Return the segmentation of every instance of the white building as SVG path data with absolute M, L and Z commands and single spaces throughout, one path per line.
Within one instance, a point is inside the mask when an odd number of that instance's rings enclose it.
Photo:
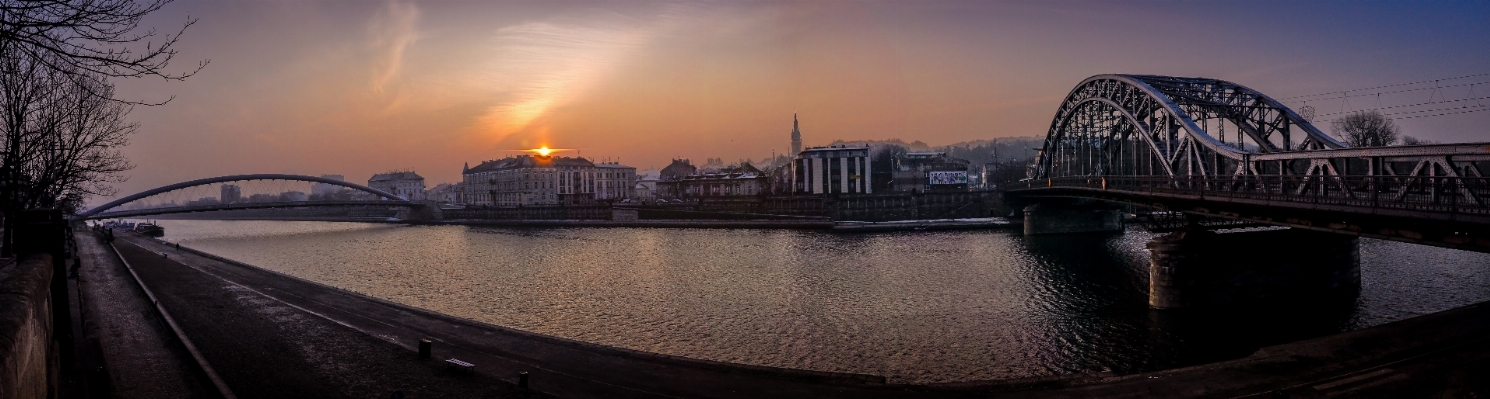
M 464 183 L 457 183 L 453 184 L 447 183 L 441 183 L 426 191 L 425 196 L 426 200 L 435 201 L 446 203 L 461 203 L 462 199 L 461 193 L 463 190 Z
M 368 180 L 368 187 L 394 194 L 405 200 L 414 201 L 420 201 L 424 200 L 425 185 L 424 178 L 411 171 L 402 171 L 377 174 Z
M 594 199 L 594 164 L 583 158 L 530 155 L 521 155 L 496 160 L 486 161 L 474 167 L 465 167 L 462 172 L 464 186 L 463 203 L 471 205 L 505 206 L 545 205 L 587 203 Z
M 636 168 L 614 163 L 595 164 L 594 193 L 594 200 L 617 200 L 632 197 L 634 188 L 637 181 Z
M 656 195 L 659 179 L 652 177 L 645 177 L 638 180 L 633 189 L 633 192 L 631 198 L 641 201 L 651 201 L 656 199 Z
M 824 147 L 812 147 L 802 151 L 796 156 L 793 166 L 793 192 L 805 194 L 854 193 L 872 193 L 870 166 L 870 149 L 867 145 L 862 147 L 850 147 L 843 145 Z

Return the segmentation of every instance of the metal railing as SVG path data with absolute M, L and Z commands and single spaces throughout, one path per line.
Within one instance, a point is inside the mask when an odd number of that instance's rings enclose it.
M 1010 186 L 1011 191 L 1053 188 L 1075 188 L 1143 194 L 1181 195 L 1205 198 L 1222 198 L 1294 203 L 1334 205 L 1378 209 L 1391 209 L 1443 213 L 1490 215 L 1490 178 L 1475 177 L 1386 176 L 1192 176 L 1188 177 L 1148 176 L 1066 177 L 1025 181 Z

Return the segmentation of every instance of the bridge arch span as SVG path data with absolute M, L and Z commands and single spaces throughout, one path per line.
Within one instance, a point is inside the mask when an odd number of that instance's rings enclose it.
M 1241 85 L 1217 79 L 1108 74 L 1086 78 L 1068 94 L 1057 111 L 1031 174 L 1035 178 L 1078 176 L 1139 175 L 1196 176 L 1257 174 L 1250 160 L 1251 155 L 1314 150 L 1347 148 L 1345 144 L 1322 132 L 1292 110 L 1266 95 Z M 1233 134 L 1229 139 L 1226 135 L 1228 125 Z
M 372 194 L 386 200 L 391 205 L 413 205 L 410 201 L 404 200 L 392 193 L 353 183 L 343 181 L 312 176 L 285 174 L 249 174 L 247 175 L 237 175 L 213 177 L 172 184 L 148 190 L 118 199 L 78 214 L 76 218 L 85 219 L 94 217 L 114 208 L 127 203 L 160 194 L 187 188 L 237 181 L 266 180 L 283 180 L 330 184 Z

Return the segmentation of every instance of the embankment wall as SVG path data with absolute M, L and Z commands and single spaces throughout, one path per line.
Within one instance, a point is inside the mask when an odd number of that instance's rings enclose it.
M 56 391 L 57 381 L 58 359 L 53 341 L 52 306 L 49 286 L 52 282 L 53 264 L 52 256 L 44 253 L 31 255 L 11 266 L 0 269 L 0 399 L 19 399 L 48 398 Z

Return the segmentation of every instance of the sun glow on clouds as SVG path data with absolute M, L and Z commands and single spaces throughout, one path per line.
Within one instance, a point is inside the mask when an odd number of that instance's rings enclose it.
M 599 80 L 605 78 L 615 65 L 648 40 L 650 30 L 636 27 L 635 22 L 616 15 L 602 15 L 579 19 L 524 23 L 499 29 L 494 36 L 489 66 L 477 76 L 475 84 L 484 85 L 500 95 L 501 99 L 487 108 L 474 127 L 480 141 L 491 144 L 518 133 L 534 136 L 535 140 L 545 140 L 549 130 L 543 120 L 551 111 L 581 96 Z

